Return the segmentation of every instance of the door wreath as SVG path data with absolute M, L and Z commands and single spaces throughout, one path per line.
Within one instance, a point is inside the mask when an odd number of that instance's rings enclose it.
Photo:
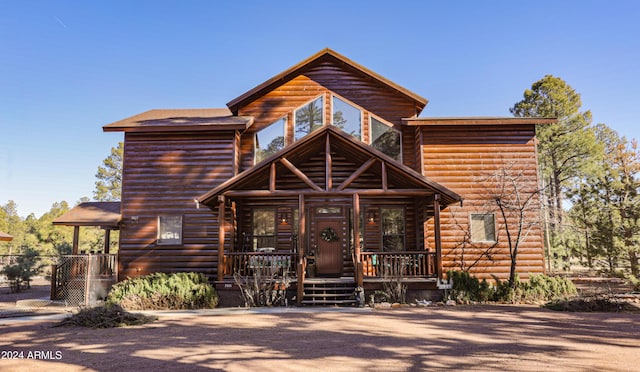
M 320 235 L 321 239 L 327 242 L 331 242 L 338 241 L 339 239 L 338 235 L 334 229 L 330 227 L 327 227 L 321 231 Z

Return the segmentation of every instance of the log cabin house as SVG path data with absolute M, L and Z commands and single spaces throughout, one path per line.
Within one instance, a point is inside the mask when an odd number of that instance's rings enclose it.
M 220 292 L 236 290 L 232 274 L 250 275 L 255 268 L 266 263 L 289 273 L 297 303 L 348 303 L 356 285 L 368 290 L 379 288 L 390 268 L 395 268 L 412 290 L 433 290 L 448 269 L 466 269 L 481 277 L 507 279 L 510 262 L 505 227 L 478 180 L 511 164 L 521 171 L 526 188 L 538 188 L 535 125 L 549 123 L 551 119 L 515 118 L 419 118 L 428 100 L 327 48 L 228 102 L 227 108 L 151 110 L 104 126 L 104 132 L 124 132 L 124 156 L 118 262 L 120 279 L 156 272 L 196 271 L 209 276 Z M 533 223 L 520 248 L 517 270 L 522 278 L 544 271 L 542 229 Z M 539 212 L 525 216 L 533 222 L 539 222 Z M 325 297 L 308 297 L 319 288 Z M 328 287 L 335 288 L 335 296 L 327 296 Z

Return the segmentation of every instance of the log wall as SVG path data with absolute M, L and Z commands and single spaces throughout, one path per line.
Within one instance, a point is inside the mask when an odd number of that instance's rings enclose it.
M 423 126 L 418 137 L 422 143 L 421 151 L 423 167 L 422 171 L 425 176 L 453 190 L 464 197 L 464 206 L 454 205 L 450 206 L 441 213 L 443 265 L 443 270 L 467 270 L 481 278 L 492 279 L 494 275 L 501 280 L 509 279 L 510 259 L 505 226 L 490 195 L 491 186 L 487 182 L 487 177 L 506 168 L 513 174 L 519 172 L 523 173 L 521 189 L 535 190 L 538 186 L 536 153 L 535 146 L 535 129 L 533 125 L 453 126 Z M 543 246 L 543 237 L 541 224 L 537 224 L 530 232 L 527 238 L 520 245 L 517 264 L 517 270 L 521 278 L 527 278 L 530 273 L 544 273 Z M 469 219 L 471 213 L 492 213 L 496 212 L 496 224 L 498 228 L 496 245 L 491 244 L 471 243 L 469 237 Z M 536 198 L 534 211 L 528 213 L 527 218 L 533 221 L 540 221 L 540 203 Z M 430 247 L 434 246 L 431 224 L 427 224 L 427 243 Z M 515 227 L 518 221 L 510 218 L 507 225 Z
M 196 209 L 195 198 L 233 176 L 234 150 L 234 131 L 224 132 L 206 132 L 195 135 L 175 133 L 163 134 L 143 134 L 125 133 L 122 199 L 122 214 L 124 225 L 120 232 L 119 273 L 121 279 L 156 272 L 196 271 L 213 277 L 217 270 L 217 244 L 218 222 L 217 214 L 204 205 Z M 182 244 L 157 244 L 157 218 L 161 215 L 179 215 L 183 217 L 183 231 Z

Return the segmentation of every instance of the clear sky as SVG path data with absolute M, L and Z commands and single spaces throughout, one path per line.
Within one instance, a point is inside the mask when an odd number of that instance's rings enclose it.
M 635 112 L 640 105 L 640 1 L 399 1 L 206 1 L 0 1 L 0 206 L 14 199 L 21 216 L 44 214 L 54 202 L 65 200 L 73 205 L 83 196 L 92 198 L 97 168 L 123 137 L 122 133 L 103 133 L 101 126 L 153 108 L 223 107 L 232 99 L 327 46 L 431 101 L 421 116 L 510 116 L 508 109 L 521 98 L 524 90 L 548 73 L 562 78 L 582 95 L 583 109 L 591 109 L 595 123 L 604 122 L 629 138 L 640 138 Z

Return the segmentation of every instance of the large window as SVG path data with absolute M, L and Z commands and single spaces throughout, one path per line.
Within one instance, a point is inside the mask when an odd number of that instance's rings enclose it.
M 158 216 L 158 225 L 157 244 L 181 244 L 182 240 L 182 216 Z
M 357 108 L 343 100 L 333 95 L 332 104 L 332 109 L 333 113 L 332 118 L 332 124 L 357 139 L 361 141 L 361 111 Z
M 383 251 L 404 251 L 405 223 L 404 208 L 381 208 L 381 214 L 383 237 Z
M 321 96 L 300 108 L 295 111 L 295 140 L 298 140 L 303 137 L 322 127 L 323 125 L 324 98 Z
M 271 208 L 257 208 L 253 210 L 253 220 L 252 218 L 253 226 L 253 250 L 258 250 L 262 248 L 276 248 L 276 241 L 275 236 L 276 220 L 275 209 Z
M 371 146 L 393 158 L 399 161 L 401 160 L 401 138 L 400 133 L 389 124 L 383 122 L 371 116 L 370 125 L 371 123 L 371 139 L 370 137 Z
M 284 138 L 286 122 L 286 117 L 284 117 L 264 128 L 256 133 L 255 144 L 255 162 L 257 163 L 284 148 L 285 144 L 285 136 Z
M 487 213 L 485 214 L 471 214 L 470 217 L 471 241 L 479 243 L 496 243 L 496 238 L 495 215 Z

